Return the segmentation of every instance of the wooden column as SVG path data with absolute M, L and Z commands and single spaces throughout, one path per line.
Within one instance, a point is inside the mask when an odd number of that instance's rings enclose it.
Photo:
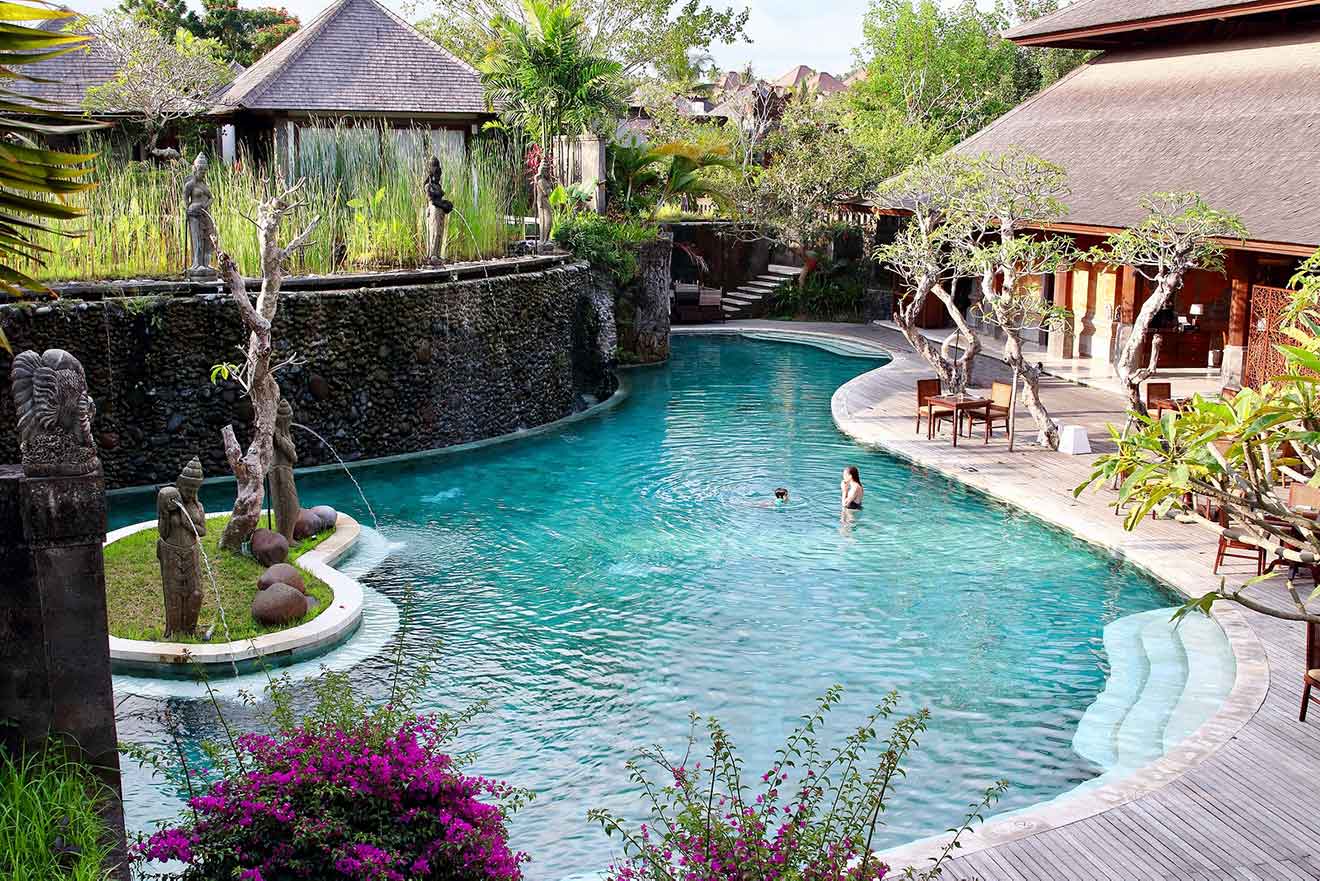
M 1226 344 L 1222 356 L 1220 378 L 1224 386 L 1241 386 L 1243 379 L 1246 347 L 1250 333 L 1250 296 L 1255 267 L 1255 257 L 1251 252 L 1235 249 L 1228 252 L 1225 267 L 1230 286 L 1230 301 Z
M 1075 357 L 1073 326 L 1071 318 L 1067 325 L 1050 329 L 1048 341 L 1047 354 L 1050 359 L 1070 359 Z M 1066 309 L 1072 309 L 1072 293 L 1073 275 L 1072 268 L 1055 271 L 1052 300 L 1054 306 Z

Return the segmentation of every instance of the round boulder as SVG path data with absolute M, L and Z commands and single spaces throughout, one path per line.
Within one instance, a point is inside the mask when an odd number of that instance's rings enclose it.
M 318 532 L 333 529 L 337 522 L 338 513 L 335 509 L 327 505 L 321 505 L 310 509 L 311 513 L 318 518 L 320 525 Z
M 278 626 L 300 619 L 306 614 L 308 608 L 306 597 L 294 587 L 283 583 L 275 583 L 268 588 L 257 593 L 252 603 L 251 610 L 252 617 L 263 626 Z
M 311 510 L 304 508 L 300 511 L 293 530 L 293 537 L 295 541 L 300 541 L 318 534 L 321 530 L 321 521 Z
M 287 560 L 289 549 L 288 541 L 279 533 L 268 529 L 261 528 L 254 531 L 251 540 L 251 550 L 255 559 L 264 566 L 269 567 Z
M 294 587 L 302 593 L 306 593 L 304 578 L 299 570 L 291 564 L 285 563 L 279 563 L 270 567 L 259 577 L 257 586 L 259 590 L 265 590 L 277 583 L 282 583 Z

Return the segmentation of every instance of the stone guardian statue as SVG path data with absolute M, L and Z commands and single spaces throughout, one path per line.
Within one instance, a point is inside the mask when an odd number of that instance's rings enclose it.
M 92 435 L 92 421 L 96 407 L 88 394 L 84 368 L 73 355 L 63 349 L 51 349 L 43 352 L 25 351 L 16 356 L 11 369 L 11 387 L 18 421 L 17 426 L 22 462 L 26 473 L 31 476 L 74 476 L 99 472 L 100 465 Z
M 174 486 L 166 486 L 159 490 L 157 498 L 158 532 L 157 555 L 160 566 L 164 598 L 166 638 L 195 633 L 203 597 L 201 536 L 206 534 L 205 513 L 197 494 L 203 480 L 203 473 L 199 458 L 193 457 L 183 469 Z
M 440 161 L 433 155 L 429 161 L 425 184 L 426 194 L 428 203 L 426 215 L 427 225 L 426 252 L 427 261 L 431 263 L 445 262 L 447 255 L 447 220 L 454 207 L 453 203 L 445 198 Z
M 183 193 L 186 209 L 189 248 L 191 264 L 186 273 L 190 278 L 203 279 L 213 279 L 219 275 L 212 265 L 214 224 L 210 211 L 213 199 L 212 193 L 206 180 L 208 162 L 204 154 L 199 154 L 193 164 L 193 174 L 185 183 Z
M 294 532 L 301 510 L 293 472 L 298 460 L 297 452 L 292 436 L 293 413 L 288 400 L 281 398 L 277 408 L 273 442 L 273 454 L 269 477 L 276 527 L 277 531 L 292 544 L 294 540 Z
M 553 188 L 550 172 L 549 162 L 543 155 L 534 180 L 534 192 L 538 226 L 538 239 L 543 244 L 550 241 L 553 224 L 553 212 L 550 206 L 550 194 Z

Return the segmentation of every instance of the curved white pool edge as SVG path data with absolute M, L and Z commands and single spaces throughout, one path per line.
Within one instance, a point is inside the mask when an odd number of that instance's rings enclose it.
M 195 665 L 209 670 L 266 657 L 306 657 L 334 646 L 351 636 L 361 623 L 364 603 L 363 587 L 359 582 L 334 568 L 334 564 L 351 551 L 359 539 L 362 527 L 348 514 L 339 513 L 334 533 L 295 561 L 295 565 L 324 582 L 332 589 L 333 597 L 328 607 L 311 620 L 292 628 L 247 639 L 220 643 L 186 643 L 124 639 L 112 635 L 109 639 L 112 664 L 119 662 L 139 675 L 152 670 L 174 675 Z M 105 545 L 158 525 L 153 519 L 117 529 L 107 535 Z M 223 514 L 207 513 L 207 519 Z
M 994 818 L 961 837 L 958 857 L 1084 820 L 1159 790 L 1206 759 L 1231 740 L 1260 709 L 1269 687 L 1269 671 L 1263 648 L 1240 608 L 1220 601 L 1212 612 L 1230 642 L 1237 668 L 1233 689 L 1216 714 L 1160 759 L 1123 777 L 1097 786 L 1093 780 L 1043 803 Z M 853 415 L 871 406 L 862 390 L 868 378 L 878 372 L 906 366 L 925 367 L 915 357 L 851 335 L 829 331 L 781 328 L 718 326 L 675 328 L 675 333 L 749 335 L 817 345 L 831 339 L 851 346 L 870 345 L 876 353 L 890 356 L 891 362 L 857 376 L 836 390 L 831 401 L 832 418 L 839 430 L 863 444 L 875 446 L 914 465 L 934 471 L 1063 530 L 1136 567 L 1189 599 L 1192 594 L 1160 574 L 1143 549 L 1135 554 L 1091 530 L 1078 510 L 1061 506 L 1048 510 L 1025 507 L 1004 485 L 970 481 L 965 473 L 946 468 L 934 461 L 924 461 L 887 443 L 884 435 Z M 947 832 L 885 851 L 882 856 L 891 866 L 919 866 L 940 854 L 949 839 Z

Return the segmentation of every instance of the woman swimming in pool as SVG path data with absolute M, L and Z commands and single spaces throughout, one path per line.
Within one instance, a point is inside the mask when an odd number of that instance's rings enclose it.
M 849 465 L 844 469 L 841 484 L 841 504 L 844 509 L 853 510 L 861 510 L 864 490 L 857 467 Z

